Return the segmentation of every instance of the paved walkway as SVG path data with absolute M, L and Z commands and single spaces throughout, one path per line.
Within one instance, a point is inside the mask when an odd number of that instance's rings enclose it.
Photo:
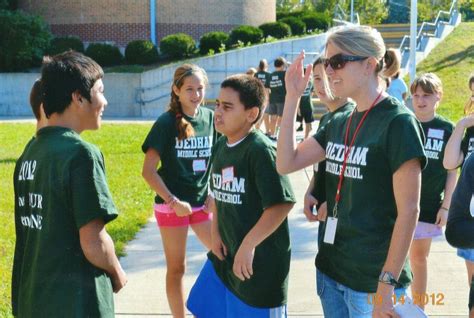
M 150 219 L 149 223 L 140 231 L 135 239 L 126 248 L 127 256 L 120 260 L 128 274 L 129 282 L 125 288 L 116 296 L 116 314 L 118 318 L 171 317 L 166 298 L 165 289 L 165 275 L 166 269 L 163 250 L 159 231 L 154 220 Z M 292 256 L 289 287 L 289 301 L 288 308 L 290 317 L 323 317 L 320 302 L 315 292 L 315 273 L 314 260 L 317 250 L 316 240 L 317 234 L 317 224 L 307 222 L 302 212 L 303 195 L 308 184 L 308 180 L 303 170 L 289 175 L 296 194 L 298 202 L 289 216 L 292 245 Z M 437 299 L 444 297 L 441 305 L 427 305 L 426 310 L 430 317 L 467 317 L 467 303 L 468 290 L 466 270 L 463 261 L 456 256 L 456 251 L 448 245 L 443 238 L 433 242 L 429 263 L 429 273 L 428 294 L 434 294 Z M 205 250 L 190 229 L 187 253 L 187 272 L 185 280 L 185 288 L 188 293 L 205 260 Z

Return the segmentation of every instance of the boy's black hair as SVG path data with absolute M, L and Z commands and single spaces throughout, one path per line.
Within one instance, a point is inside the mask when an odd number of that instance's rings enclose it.
M 250 109 L 256 106 L 259 110 L 258 118 L 253 122 L 255 123 L 262 117 L 263 113 L 263 108 L 266 103 L 267 97 L 267 93 L 265 88 L 259 79 L 243 74 L 234 75 L 227 78 L 221 83 L 221 88 L 231 88 L 238 93 L 240 102 L 243 104 L 245 109 Z
M 42 102 L 43 96 L 41 79 L 37 79 L 33 85 L 30 94 L 29 98 L 31 107 L 35 117 L 38 120 L 40 120 L 41 114 L 40 109 Z
M 286 60 L 282 57 L 279 57 L 275 59 L 274 63 L 274 67 L 281 67 L 285 65 L 286 64 Z
M 72 51 L 68 51 L 51 57 L 47 56 L 43 59 L 42 74 L 41 76 L 43 97 L 43 108 L 47 118 L 49 118 L 51 114 L 56 113 L 60 114 L 64 112 L 71 103 L 73 93 L 78 92 L 82 97 L 91 102 L 91 89 L 98 80 L 104 77 L 103 69 L 93 60 L 80 53 Z

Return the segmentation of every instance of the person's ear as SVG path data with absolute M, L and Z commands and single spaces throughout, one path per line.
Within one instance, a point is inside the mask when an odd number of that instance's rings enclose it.
M 366 65 L 368 73 L 369 74 L 371 74 L 375 72 L 375 70 L 379 63 L 375 57 L 369 57 L 366 61 L 367 64 Z
M 247 116 L 247 121 L 251 123 L 253 123 L 257 120 L 259 113 L 260 110 L 259 109 L 257 106 L 251 107 L 253 108 L 248 109 Z
M 173 92 L 178 96 L 179 96 L 180 90 L 176 85 L 173 85 L 172 88 Z
M 83 103 L 84 99 L 81 94 L 77 91 L 76 91 L 72 93 L 72 101 L 77 104 L 81 105 Z

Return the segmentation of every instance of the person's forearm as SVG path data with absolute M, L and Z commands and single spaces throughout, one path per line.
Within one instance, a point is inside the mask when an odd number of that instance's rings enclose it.
M 273 206 L 265 210 L 260 218 L 250 231 L 248 232 L 243 241 L 242 244 L 249 244 L 253 248 L 257 247 L 260 243 L 273 233 L 283 222 L 294 205 L 294 203 L 281 203 Z
M 444 154 L 443 164 L 446 169 L 449 170 L 455 169 L 461 165 L 464 158 L 461 147 L 461 143 L 463 138 L 465 128 L 463 120 L 459 121 L 447 143 Z
M 447 175 L 446 184 L 445 182 L 444 199 L 442 205 L 443 208 L 449 209 L 451 202 L 452 196 L 456 185 L 457 179 L 457 171 L 455 170 L 450 170 Z
M 152 171 L 145 171 L 141 174 L 151 188 L 157 194 L 166 202 L 168 202 L 173 196 L 173 195 L 167 187 L 162 178 L 158 175 L 156 171 Z
M 280 173 L 288 173 L 291 169 L 291 164 L 297 152 L 296 145 L 295 131 L 294 127 L 296 119 L 297 108 L 301 97 L 293 95 L 287 95 L 285 98 L 285 102 L 282 119 L 280 125 L 280 132 L 277 144 L 277 157 L 276 162 L 277 168 Z
M 108 273 L 112 277 L 117 277 L 122 269 L 119 261 L 115 253 L 114 244 L 111 238 L 105 229 L 103 222 L 98 222 L 92 221 L 88 226 L 94 227 L 89 229 L 88 234 L 84 233 L 83 228 L 81 228 L 81 232 L 80 239 L 81 247 L 86 258 L 90 263 Z

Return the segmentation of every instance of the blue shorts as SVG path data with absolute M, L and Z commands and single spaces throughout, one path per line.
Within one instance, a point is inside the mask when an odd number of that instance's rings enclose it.
M 287 318 L 287 310 L 286 305 L 274 308 L 258 308 L 247 305 L 234 295 L 222 282 L 216 273 L 211 262 L 207 260 L 196 281 L 190 292 L 186 305 L 189 311 L 197 318 Z
M 474 249 L 457 249 L 457 255 L 462 258 L 466 260 L 467 261 L 474 262 Z

